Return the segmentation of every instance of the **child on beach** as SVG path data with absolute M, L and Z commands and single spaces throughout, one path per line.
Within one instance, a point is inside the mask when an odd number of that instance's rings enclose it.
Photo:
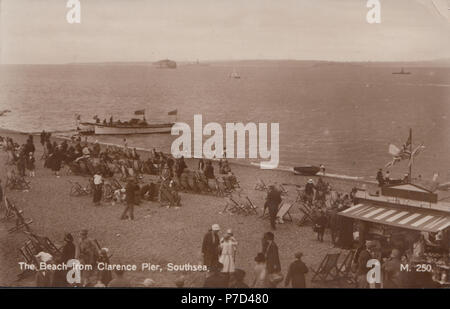
M 31 177 L 35 177 L 35 160 L 34 156 L 32 152 L 29 152 L 26 163 L 26 167 L 29 172 L 29 176 Z

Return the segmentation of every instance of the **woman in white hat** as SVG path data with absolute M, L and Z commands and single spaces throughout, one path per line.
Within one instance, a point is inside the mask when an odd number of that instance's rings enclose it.
M 219 262 L 223 264 L 222 272 L 227 273 L 234 273 L 235 269 L 235 256 L 237 244 L 238 244 L 234 237 L 231 229 L 228 229 L 226 234 L 223 238 L 220 244 L 221 252 L 220 259 L 219 257 Z

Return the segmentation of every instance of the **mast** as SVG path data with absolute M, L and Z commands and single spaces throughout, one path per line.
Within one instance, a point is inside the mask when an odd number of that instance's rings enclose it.
M 409 132 L 410 148 L 410 156 L 409 173 L 409 182 L 412 183 L 412 166 L 413 162 L 412 151 L 413 151 L 412 146 L 412 129 L 411 127 Z

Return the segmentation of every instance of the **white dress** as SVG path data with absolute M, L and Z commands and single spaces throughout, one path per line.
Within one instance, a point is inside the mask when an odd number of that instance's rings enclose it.
M 234 254 L 235 250 L 236 242 L 232 241 L 233 240 L 229 240 L 227 241 L 223 241 L 220 245 L 220 246 L 222 250 L 221 255 L 219 259 L 219 262 L 224 265 L 223 266 L 222 272 L 226 272 L 231 273 L 235 271 L 235 267 Z

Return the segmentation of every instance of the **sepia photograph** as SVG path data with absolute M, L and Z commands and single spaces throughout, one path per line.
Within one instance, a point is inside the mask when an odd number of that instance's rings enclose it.
M 0 0 L 0 288 L 177 288 L 188 291 L 174 301 L 181 304 L 272 303 L 271 289 L 448 289 L 450 283 L 450 0 Z M 214 297 L 212 289 L 242 292 Z

